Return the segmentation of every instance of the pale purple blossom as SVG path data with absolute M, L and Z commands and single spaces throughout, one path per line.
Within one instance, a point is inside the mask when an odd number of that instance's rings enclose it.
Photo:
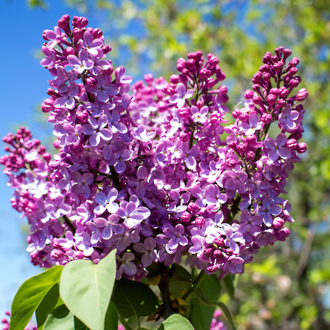
M 106 127 L 108 123 L 108 119 L 106 115 L 102 115 L 97 119 L 93 118 L 95 117 L 89 116 L 89 123 L 91 124 L 87 124 L 83 126 L 84 133 L 88 135 L 91 135 L 89 139 L 91 146 L 96 146 L 100 143 L 101 139 L 107 141 L 111 139 L 113 135 L 113 134 L 110 129 L 106 128 L 104 127 Z
M 134 244 L 133 249 L 137 252 L 143 254 L 141 260 L 144 267 L 148 267 L 149 266 L 154 262 L 156 262 L 157 258 L 156 248 L 156 244 L 155 240 L 151 237 L 147 237 L 143 243 L 138 243 Z
M 176 94 L 170 96 L 170 102 L 176 104 L 178 108 L 182 108 L 185 104 L 187 98 L 188 99 L 192 97 L 194 93 L 194 91 L 190 89 L 190 90 L 187 91 L 187 89 L 185 85 L 181 83 L 178 83 L 176 87 Z
M 83 48 L 79 54 L 79 59 L 77 56 L 73 55 L 69 55 L 67 58 L 70 65 L 74 66 L 75 69 L 78 74 L 84 73 L 82 72 L 85 70 L 89 70 L 93 68 L 94 64 L 94 62 L 88 58 L 88 52 L 84 49 Z
M 117 212 L 119 216 L 120 217 L 124 219 L 125 223 L 129 228 L 133 228 L 140 224 L 141 222 L 149 217 L 151 213 L 149 209 L 145 207 L 142 206 L 138 207 L 135 203 L 131 201 L 129 202 L 125 201 L 121 202 Z
M 99 204 L 100 205 L 97 205 L 94 211 L 97 215 L 103 214 L 106 210 L 110 213 L 116 213 L 118 209 L 118 204 L 114 202 L 116 200 L 118 196 L 118 192 L 116 188 L 111 188 L 106 196 L 105 193 L 101 192 L 97 193 L 94 198 L 95 202 Z
M 273 139 L 269 138 L 265 139 L 264 144 L 267 149 L 269 149 L 268 156 L 272 161 L 276 161 L 280 156 L 284 159 L 290 158 L 291 154 L 291 150 L 286 147 L 285 147 L 287 140 L 285 134 L 281 133 L 276 137 L 276 143 Z
M 258 209 L 258 215 L 262 217 L 266 226 L 270 227 L 271 226 L 273 222 L 273 218 L 272 215 L 276 215 L 275 216 L 280 214 L 282 210 L 281 209 L 278 205 L 274 204 L 271 197 L 270 196 L 266 196 L 263 200 L 262 202 L 262 206 Z

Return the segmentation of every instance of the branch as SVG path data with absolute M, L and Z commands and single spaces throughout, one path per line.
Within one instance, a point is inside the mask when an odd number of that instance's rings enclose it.
M 194 281 L 189 289 L 184 295 L 182 298 L 185 302 L 192 294 L 192 293 L 196 291 L 199 286 L 206 275 L 206 274 L 203 269 Z
M 114 185 L 119 192 L 121 189 L 121 187 L 117 172 L 116 173 L 115 169 L 113 165 L 110 166 L 111 172 L 110 178 L 112 179 Z
M 167 273 L 165 273 L 164 277 L 163 275 L 158 285 L 161 295 L 162 300 L 164 305 L 164 318 L 165 320 L 174 313 L 172 309 L 170 297 L 169 286 L 169 277 Z
M 69 218 L 65 215 L 63 215 L 63 218 L 65 222 L 72 232 L 74 234 L 75 234 L 75 230 L 76 230 Z
M 307 263 L 310 253 L 312 245 L 315 235 L 317 227 L 316 225 L 312 225 L 309 229 L 307 233 L 305 241 L 303 247 L 301 251 L 300 257 L 297 268 L 297 272 L 296 274 L 297 278 L 300 278 L 304 271 L 307 265 Z

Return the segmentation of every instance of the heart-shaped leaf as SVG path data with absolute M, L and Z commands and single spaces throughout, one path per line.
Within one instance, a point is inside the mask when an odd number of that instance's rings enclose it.
M 202 292 L 203 296 L 207 298 L 208 300 L 213 301 L 218 301 L 218 300 L 220 296 L 221 289 L 220 282 L 216 274 L 211 274 L 213 275 L 208 275 L 204 277 L 198 289 L 199 292 Z
M 45 296 L 44 298 L 38 307 L 36 311 L 36 316 L 38 328 L 38 330 L 42 330 L 44 326 L 44 324 L 48 316 L 53 310 L 57 303 L 59 296 L 59 285 L 56 283 L 49 291 Z
M 104 326 L 106 313 L 109 305 L 115 279 L 116 273 L 116 250 L 113 250 L 110 254 L 103 259 L 96 265 L 92 261 L 86 260 L 76 260 L 69 263 L 64 267 L 60 281 L 60 295 L 68 309 L 92 330 L 103 330 Z
M 157 296 L 154 293 L 148 286 L 143 283 L 129 280 L 124 278 L 120 279 L 122 280 L 117 281 L 114 287 L 113 295 L 112 300 L 116 305 L 121 316 L 126 319 L 132 316 L 147 316 L 151 314 L 156 310 L 158 302 Z
M 43 330 L 59 330 L 57 329 L 64 330 L 88 330 L 88 328 L 78 319 L 70 312 L 64 304 L 62 304 L 54 309 L 50 314 L 47 319 L 44 325 Z
M 190 322 L 186 319 L 178 314 L 173 314 L 163 322 L 159 329 L 160 330 L 194 330 L 194 329 Z
M 61 266 L 56 266 L 50 269 L 49 269 L 38 275 L 32 277 L 23 283 L 16 294 L 12 305 L 10 325 L 9 330 L 24 330 L 26 326 L 30 320 L 33 314 L 39 306 L 47 294 L 54 286 L 58 282 L 60 278 L 63 267 Z
M 118 311 L 116 305 L 111 301 L 108 308 L 105 319 L 105 325 L 104 330 L 118 330 Z
M 202 330 L 209 330 L 215 309 L 215 306 L 209 306 L 202 303 L 199 299 L 195 298 L 193 298 L 191 302 L 192 307 L 191 316 L 191 322 L 195 329 Z

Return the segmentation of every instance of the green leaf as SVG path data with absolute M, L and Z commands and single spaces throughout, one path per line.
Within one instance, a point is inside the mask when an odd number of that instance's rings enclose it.
M 63 270 L 60 281 L 60 295 L 68 309 L 92 330 L 103 330 L 104 326 L 106 313 L 109 305 L 115 279 L 116 273 L 116 250 L 113 250 L 110 254 L 103 259 L 96 265 L 92 261 L 86 260 L 75 260 L 67 264 Z
M 108 308 L 105 319 L 105 323 L 104 330 L 118 330 L 118 313 L 116 305 L 111 301 Z
M 195 329 L 202 330 L 209 330 L 212 320 L 215 309 L 215 306 L 209 306 L 202 303 L 199 300 L 195 298 L 191 300 L 193 305 L 191 313 L 191 322 Z
M 194 330 L 194 329 L 190 322 L 186 319 L 178 314 L 173 314 L 163 322 L 159 329 L 160 330 Z
M 42 330 L 47 317 L 52 311 L 56 305 L 59 297 L 59 285 L 56 283 L 49 291 L 45 296 L 44 298 L 38 307 L 36 311 L 36 316 L 38 328 L 38 330 Z
M 217 302 L 216 305 L 217 305 L 221 308 L 225 315 L 232 328 L 232 330 L 236 330 L 236 329 L 233 322 L 231 315 L 227 307 L 224 303 L 220 302 Z
M 227 292 L 231 298 L 234 298 L 235 287 L 234 284 L 234 275 L 233 275 L 229 273 L 228 275 L 223 278 L 222 282 L 224 285 Z
M 221 288 L 220 283 L 216 274 L 211 274 L 213 275 L 209 275 L 205 276 L 198 289 L 198 291 L 202 292 L 203 296 L 205 296 L 208 300 L 213 301 L 218 301 L 220 294 Z
M 158 302 L 157 296 L 154 293 L 148 286 L 140 282 L 133 281 L 123 278 L 121 280 L 117 281 L 114 287 L 112 300 L 116 305 L 121 316 L 126 319 L 132 316 L 147 316 L 151 314 L 156 310 Z
M 59 280 L 63 267 L 61 266 L 56 266 L 51 268 L 38 275 L 32 277 L 23 283 L 16 294 L 13 302 L 11 311 L 10 330 L 24 330 L 26 326 L 30 320 L 33 314 L 36 310 L 44 298 L 47 294 Z
M 42 330 L 89 330 L 83 323 L 72 314 L 64 304 L 62 304 L 54 309 L 50 314 L 47 319 Z
M 183 290 L 187 290 L 191 287 L 192 279 L 191 275 L 186 269 L 179 265 L 175 264 L 174 267 L 174 276 L 170 278 L 169 284 L 169 288 L 170 292 L 174 297 L 179 298 L 177 297 L 182 297 L 181 291 Z

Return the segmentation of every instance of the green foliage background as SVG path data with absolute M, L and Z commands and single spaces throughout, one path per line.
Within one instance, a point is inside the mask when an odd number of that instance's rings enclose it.
M 330 232 L 329 228 L 330 194 L 330 86 L 328 82 L 330 74 L 330 55 L 329 50 L 330 28 L 330 9 L 328 0 L 305 1 L 301 0 L 256 1 L 158 0 L 113 1 L 109 0 L 66 0 L 67 5 L 74 7 L 87 17 L 97 10 L 101 18 L 99 27 L 105 30 L 107 41 L 113 48 L 111 56 L 115 65 L 125 65 L 127 73 L 139 77 L 148 72 L 168 78 L 172 73 L 176 73 L 176 60 L 192 51 L 201 50 L 205 53 L 211 52 L 220 58 L 220 65 L 228 77 L 225 82 L 230 89 L 230 105 L 232 109 L 242 98 L 242 93 L 251 86 L 251 78 L 261 64 L 262 55 L 280 45 L 291 48 L 294 56 L 300 57 L 301 63 L 298 67 L 303 80 L 300 86 L 308 88 L 309 96 L 304 105 L 306 112 L 304 141 L 308 143 L 308 151 L 301 163 L 297 164 L 289 180 L 287 197 L 292 205 L 291 213 L 296 222 L 289 226 L 291 234 L 287 241 L 261 250 L 252 264 L 247 266 L 245 274 L 239 277 L 234 299 L 223 293 L 221 299 L 228 304 L 239 330 L 258 329 L 330 329 L 330 323 Z M 41 6 L 47 10 L 47 2 L 28 0 L 30 6 Z

